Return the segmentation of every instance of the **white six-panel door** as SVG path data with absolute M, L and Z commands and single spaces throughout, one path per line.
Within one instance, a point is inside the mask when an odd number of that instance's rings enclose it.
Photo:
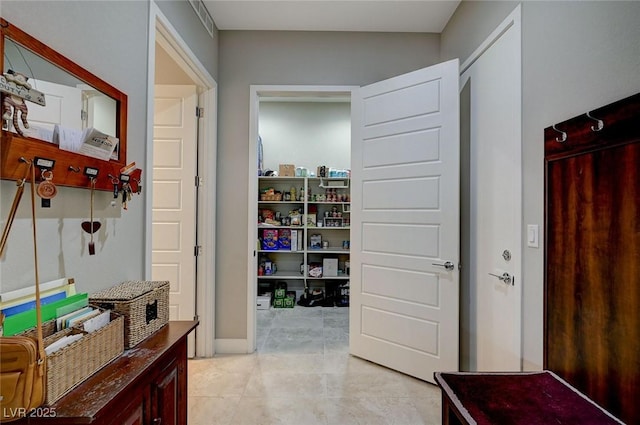
M 459 62 L 454 60 L 357 89 L 352 98 L 352 231 L 351 240 L 350 349 L 352 354 L 431 382 L 435 371 L 458 370 L 459 338 Z
M 195 315 L 195 265 L 194 248 L 196 244 L 196 192 L 195 183 L 197 150 L 197 119 L 195 114 L 197 103 L 196 86 L 163 86 L 155 86 L 154 119 L 153 174 L 152 280 L 170 280 L 170 320 L 192 320 Z

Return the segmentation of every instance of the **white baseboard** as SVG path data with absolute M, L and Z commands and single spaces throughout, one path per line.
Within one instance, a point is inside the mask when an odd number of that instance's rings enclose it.
M 248 348 L 248 341 L 245 339 L 215 339 L 215 350 L 216 354 L 245 354 L 249 353 Z

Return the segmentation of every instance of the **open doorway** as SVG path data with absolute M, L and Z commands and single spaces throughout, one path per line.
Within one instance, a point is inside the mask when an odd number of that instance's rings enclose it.
M 154 6 L 150 25 L 149 90 L 149 104 L 148 133 L 153 135 L 153 142 L 149 142 L 147 161 L 150 165 L 147 177 L 151 182 L 147 206 L 147 249 L 146 274 L 150 280 L 170 280 L 170 320 L 199 320 L 200 324 L 189 340 L 189 356 L 209 357 L 214 355 L 215 229 L 215 196 L 216 154 L 216 83 L 159 10 Z M 201 119 L 204 110 L 208 119 Z
M 350 87 L 252 86 L 250 169 L 250 205 L 256 206 L 249 214 L 249 257 L 248 352 L 297 352 L 323 348 L 328 344 L 342 345 L 348 349 L 349 231 L 349 186 L 351 122 Z M 267 234 L 272 236 L 278 233 L 279 246 L 269 246 Z M 329 334 L 330 341 L 323 340 Z
M 428 381 L 436 370 L 452 370 L 459 367 L 459 253 L 460 249 L 459 190 L 459 86 L 461 69 L 456 59 L 359 88 L 350 89 L 354 121 L 352 145 L 353 197 L 353 212 L 350 253 L 353 287 L 350 294 L 350 353 Z M 315 87 L 267 86 L 251 87 L 250 108 L 249 205 L 260 205 L 261 189 L 270 189 L 257 183 L 260 106 L 270 97 L 318 95 Z M 256 350 L 256 294 L 260 261 L 259 228 L 257 206 L 249 211 L 249 231 L 247 352 Z M 479 81 L 485 68 L 488 79 L 498 74 L 491 69 L 501 62 L 490 55 L 484 55 L 470 64 L 463 66 L 463 71 L 473 75 L 472 81 Z M 508 272 L 512 277 L 518 268 L 519 244 L 500 250 L 501 258 L 511 266 Z M 472 119 L 481 101 L 494 98 L 495 91 L 487 90 L 480 95 L 471 86 L 468 102 Z M 483 165 L 491 170 L 501 157 L 487 148 L 488 158 L 483 157 Z M 478 355 L 477 348 L 466 344 L 465 362 L 472 363 Z M 492 108 L 486 108 L 483 123 L 505 116 Z M 502 180 L 518 187 L 518 170 L 509 169 L 511 174 Z M 507 284 L 504 274 L 489 270 L 499 278 L 496 291 L 503 291 Z M 273 183 L 271 192 L 264 191 L 265 196 L 285 195 L 286 191 Z M 485 192 L 478 185 L 468 188 L 469 193 L 482 199 Z M 509 135 L 517 133 L 519 120 L 515 118 L 509 120 Z M 508 137 L 509 147 L 518 148 L 520 137 Z M 468 146 L 477 148 L 474 137 L 484 135 L 473 131 Z M 507 212 L 518 211 L 520 203 L 508 203 Z M 469 148 L 469 164 L 481 155 Z M 303 265 L 309 265 L 307 244 L 305 238 Z M 515 72 L 508 88 L 519 88 Z M 471 329 L 478 324 L 468 315 L 464 317 Z M 500 38 L 511 48 L 516 37 Z M 517 91 L 508 90 L 509 100 L 517 99 Z M 495 53 L 496 49 L 482 47 L 481 53 Z M 515 151 L 510 165 L 520 164 Z M 308 213 L 308 201 L 303 201 L 304 213 Z M 486 204 L 489 216 L 495 205 Z M 514 226 L 513 235 L 519 236 L 519 226 Z M 303 270 L 301 279 L 306 280 L 308 270 Z M 513 328 L 518 328 L 519 316 L 513 322 Z M 471 210 L 471 218 L 481 215 Z M 469 236 L 468 242 L 480 240 Z M 503 46 L 496 42 L 488 47 Z M 474 295 L 466 292 L 467 300 Z M 514 56 L 517 65 L 519 56 Z

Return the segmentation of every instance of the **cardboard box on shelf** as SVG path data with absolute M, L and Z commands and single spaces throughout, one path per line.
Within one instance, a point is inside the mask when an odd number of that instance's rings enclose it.
M 291 164 L 280 164 L 279 167 L 279 171 L 278 175 L 282 177 L 294 177 L 295 175 L 295 165 Z
M 322 247 L 322 236 L 318 234 L 315 234 L 310 236 L 310 249 L 321 249 Z
M 338 274 L 338 259 L 336 258 L 324 258 L 323 261 L 323 276 L 326 277 L 336 277 Z

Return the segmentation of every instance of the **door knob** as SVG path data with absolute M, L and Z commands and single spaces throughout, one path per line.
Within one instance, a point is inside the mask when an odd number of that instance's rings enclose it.
M 514 285 L 514 277 L 512 277 L 509 273 L 505 272 L 501 275 L 493 274 L 494 273 L 490 273 L 488 274 L 497 278 L 501 281 L 509 285 Z
M 433 263 L 431 264 L 435 266 L 444 267 L 447 271 L 451 271 L 454 269 L 454 265 L 451 261 L 447 261 L 443 264 Z

